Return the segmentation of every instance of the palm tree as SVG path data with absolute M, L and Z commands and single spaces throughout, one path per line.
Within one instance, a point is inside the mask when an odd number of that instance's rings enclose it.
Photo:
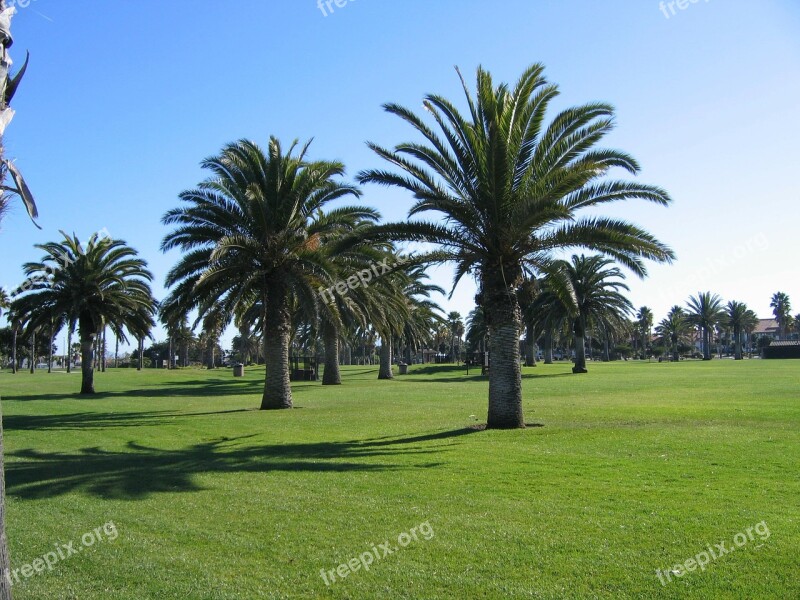
M 11 60 L 8 54 L 8 49 L 13 42 L 10 30 L 10 19 L 13 14 L 13 9 L 7 12 L 5 0 L 0 0 L 0 13 L 4 13 L 5 26 L 0 34 L 0 188 L 0 222 L 8 210 L 10 199 L 8 192 L 18 195 L 22 200 L 31 219 L 35 221 L 38 215 L 35 202 L 17 167 L 5 158 L 3 138 L 5 129 L 13 117 L 15 112 L 9 106 L 27 68 L 27 59 L 18 73 L 12 77 L 10 73 Z M 4 455 L 2 421 L 2 416 L 0 413 L 0 575 L 0 600 L 12 600 L 11 580 L 5 576 L 9 571 L 10 563 L 5 525 L 5 498 Z M 15 187 L 5 187 L 6 176 L 10 171 Z M 16 343 L 17 327 L 13 325 L 14 329 L 14 360 L 16 360 Z M 16 374 L 16 364 L 12 370 Z M 4 303 L 8 303 L 7 296 Z M 8 306 L 2 307 L 7 310 Z
M 525 367 L 536 367 L 536 343 L 537 339 L 536 316 L 533 312 L 534 302 L 539 292 L 539 283 L 537 279 L 533 278 L 524 279 L 517 292 L 519 302 L 522 316 L 522 321 L 525 331 Z
M 759 323 L 759 319 L 756 313 L 752 310 L 748 309 L 743 320 L 742 327 L 748 341 L 748 349 L 749 355 L 752 359 L 752 348 L 753 344 L 752 335 Z
M 742 337 L 748 316 L 749 310 L 745 304 L 737 301 L 730 301 L 727 305 L 724 323 L 733 330 L 734 341 L 735 345 L 735 360 L 743 360 L 742 345 Z
M 449 329 L 450 337 L 450 354 L 452 362 L 458 362 L 455 354 L 456 340 L 460 340 L 464 332 L 464 326 L 460 312 L 456 311 L 450 311 L 447 316 L 447 325 Z
M 77 237 L 64 235 L 63 241 L 34 245 L 46 253 L 40 262 L 26 263 L 23 268 L 30 281 L 35 281 L 27 292 L 15 299 L 14 306 L 29 319 L 29 328 L 46 327 L 54 315 L 62 316 L 68 323 L 77 324 L 81 347 L 82 373 L 81 394 L 94 394 L 94 361 L 95 343 L 105 324 L 110 326 L 114 334 L 125 340 L 125 328 L 138 336 L 145 336 L 154 325 L 155 303 L 149 286 L 152 276 L 146 268 L 146 262 L 138 257 L 136 251 L 121 241 L 92 234 L 84 250 Z
M 691 296 L 688 302 L 689 311 L 689 319 L 692 324 L 702 332 L 703 344 L 703 360 L 707 361 L 712 359 L 711 348 L 711 333 L 724 314 L 723 300 L 717 295 L 710 292 L 698 292 L 697 296 Z
M 795 333 L 800 334 L 800 313 L 799 313 L 793 317 L 793 323 L 795 331 Z
M 406 188 L 417 200 L 409 216 L 432 211 L 441 219 L 384 224 L 376 229 L 375 236 L 435 243 L 442 249 L 426 256 L 432 262 L 453 261 L 457 264 L 454 288 L 464 275 L 472 275 L 479 285 L 478 302 L 485 309 L 490 332 L 491 368 L 489 386 L 488 428 L 516 428 L 525 426 L 522 408 L 520 349 L 521 314 L 516 292 L 526 273 L 547 271 L 556 251 L 565 248 L 585 248 L 611 256 L 643 277 L 647 273 L 643 260 L 672 261 L 673 252 L 647 232 L 625 221 L 594 216 L 580 218 L 580 210 L 612 201 L 639 198 L 667 206 L 671 199 L 663 189 L 626 181 L 607 180 L 605 176 L 612 167 L 620 167 L 635 175 L 640 169 L 634 158 L 620 151 L 595 148 L 613 128 L 613 108 L 608 104 L 594 103 L 565 110 L 544 127 L 547 109 L 559 90 L 544 79 L 542 64 L 528 67 L 513 90 L 504 84 L 495 87 L 490 74 L 480 67 L 477 74 L 477 93 L 474 97 L 461 78 L 470 113 L 466 119 L 445 97 L 427 95 L 423 105 L 438 126 L 438 134 L 412 111 L 392 103 L 384 108 L 410 124 L 428 143 L 404 143 L 391 150 L 370 143 L 372 149 L 404 174 L 378 170 L 361 172 L 359 181 Z
M 621 281 L 625 277 L 619 268 L 610 266 L 615 261 L 601 256 L 572 256 L 571 262 L 561 260 L 557 265 L 569 286 L 573 296 L 571 311 L 572 329 L 574 336 L 575 363 L 572 373 L 586 373 L 585 336 L 588 330 L 593 327 L 598 327 L 603 331 L 620 328 L 629 314 L 633 312 L 633 306 L 621 292 L 630 289 Z
M 574 299 L 571 294 L 571 290 L 564 284 L 563 277 L 555 277 L 551 276 L 542 279 L 540 283 L 541 287 L 529 310 L 533 325 L 535 329 L 544 332 L 544 364 L 553 364 L 553 346 L 556 339 L 572 329 L 572 315 L 574 308 Z
M 373 211 L 368 218 L 353 218 L 349 223 L 337 217 L 338 224 L 328 237 L 325 249 L 328 259 L 336 272 L 336 278 L 340 281 L 345 281 L 354 274 L 360 274 L 365 283 L 341 293 L 335 286 L 319 292 L 323 300 L 320 308 L 314 303 L 307 303 L 301 306 L 309 321 L 314 322 L 318 316 L 320 321 L 319 326 L 324 348 L 324 365 L 322 385 L 341 385 L 341 376 L 339 368 L 339 347 L 343 329 L 367 325 L 370 311 L 379 311 L 383 309 L 379 300 L 376 301 L 376 288 L 370 285 L 373 273 L 372 266 L 379 263 L 383 257 L 395 265 L 398 258 L 392 254 L 390 244 L 382 248 L 370 246 L 362 246 L 340 251 L 335 250 L 332 243 L 335 239 L 361 230 L 379 219 L 379 214 Z M 319 213 L 315 218 L 326 219 L 326 215 Z
M 441 307 L 430 299 L 431 293 L 439 293 L 444 295 L 445 291 L 437 285 L 425 282 L 429 279 L 423 266 L 415 265 L 407 273 L 409 280 L 403 291 L 406 301 L 408 317 L 405 322 L 401 338 L 406 350 L 406 361 L 411 362 L 411 353 L 429 345 L 432 338 L 431 332 L 445 321 Z
M 641 342 L 642 358 L 647 353 L 647 349 L 650 343 L 652 333 L 652 329 L 654 321 L 654 317 L 651 309 L 646 306 L 642 306 L 639 310 L 636 316 L 636 323 Z
M 673 306 L 669 312 L 666 318 L 661 321 L 656 328 L 656 334 L 661 337 L 662 343 L 668 342 L 673 352 L 673 360 L 677 363 L 680 359 L 679 344 L 687 340 L 692 325 L 686 312 L 679 306 Z
M 306 159 L 308 143 L 295 155 L 296 142 L 285 154 L 277 138 L 272 137 L 266 154 L 255 142 L 244 140 L 226 145 L 219 155 L 205 160 L 201 165 L 213 174 L 195 189 L 181 193 L 180 197 L 187 205 L 170 210 L 163 218 L 163 224 L 177 226 L 162 242 L 162 250 L 180 249 L 186 252 L 166 277 L 166 286 L 176 286 L 172 293 L 183 304 L 197 309 L 201 317 L 213 309 L 222 311 L 228 319 L 260 303 L 266 370 L 261 409 L 292 408 L 292 396 L 289 378 L 289 343 L 292 330 L 290 300 L 301 298 L 303 304 L 317 305 L 320 301 L 317 290 L 332 285 L 335 271 L 322 247 L 329 235 L 336 235 L 342 223 L 350 223 L 355 218 L 367 218 L 374 213 L 366 208 L 344 207 L 330 211 L 325 219 L 315 220 L 314 216 L 330 202 L 343 197 L 361 195 L 356 188 L 336 181 L 344 172 L 344 166 L 337 162 L 311 162 Z
M 485 318 L 485 312 L 482 307 L 478 306 L 469 313 L 466 320 L 467 326 L 467 332 L 466 337 L 468 346 L 472 353 L 476 352 L 480 352 L 482 357 L 486 349 L 486 340 L 488 336 L 488 330 Z
M 784 336 L 788 335 L 792 319 L 791 314 L 791 305 L 789 297 L 786 293 L 778 292 L 772 296 L 770 306 L 777 321 L 779 326 L 780 335 Z

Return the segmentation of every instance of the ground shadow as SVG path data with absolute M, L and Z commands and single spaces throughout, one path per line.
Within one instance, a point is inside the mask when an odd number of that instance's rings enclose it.
M 160 492 L 189 492 L 203 490 L 195 481 L 195 475 L 207 473 L 262 473 L 292 471 L 321 472 L 381 471 L 439 467 L 442 462 L 431 462 L 396 464 L 382 461 L 381 457 L 405 455 L 425 457 L 442 452 L 456 443 L 455 439 L 477 431 L 469 428 L 376 440 L 356 440 L 339 442 L 245 445 L 254 435 L 205 441 L 178 450 L 149 447 L 130 441 L 123 450 L 105 450 L 94 446 L 69 453 L 50 453 L 29 449 L 9 452 L 6 467 L 6 489 L 9 496 L 25 499 L 44 499 L 74 492 L 80 492 L 108 499 L 141 499 Z
M 178 418 L 221 415 L 248 412 L 257 409 L 232 409 L 227 410 L 186 413 L 164 410 L 166 411 L 114 412 L 109 413 L 89 412 L 43 415 L 3 415 L 3 426 L 6 431 L 25 430 L 87 430 L 109 428 L 154 426 L 164 424 L 163 419 L 174 420 Z
M 166 381 L 154 382 L 152 386 L 114 391 L 99 391 L 91 395 L 80 395 L 77 389 L 75 392 L 39 394 L 7 394 L 3 396 L 3 401 L 23 401 L 76 399 L 95 400 L 111 399 L 122 397 L 152 397 L 150 398 L 187 396 L 194 397 L 209 397 L 251 395 L 262 393 L 264 383 L 260 380 L 245 380 L 241 379 L 237 381 L 211 380 L 201 380 Z

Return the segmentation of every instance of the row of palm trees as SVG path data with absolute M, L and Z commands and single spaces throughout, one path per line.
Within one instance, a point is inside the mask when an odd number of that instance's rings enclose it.
M 710 292 L 702 292 L 690 297 L 685 307 L 674 305 L 663 320 L 656 325 L 653 338 L 654 317 L 651 308 L 644 306 L 634 313 L 633 306 L 623 293 L 629 289 L 624 283 L 625 275 L 610 260 L 601 256 L 575 256 L 571 260 L 555 263 L 556 269 L 545 278 L 528 281 L 518 293 L 518 297 L 527 299 L 521 306 L 526 329 L 527 365 L 534 365 L 535 348 L 543 341 L 545 363 L 553 362 L 553 347 L 556 340 L 568 340 L 573 347 L 575 373 L 586 373 L 585 344 L 587 333 L 604 342 L 604 359 L 609 360 L 611 344 L 631 340 L 634 354 L 648 358 L 656 348 L 669 348 L 674 360 L 679 360 L 681 346 L 692 345 L 697 334 L 701 335 L 703 360 L 711 360 L 714 333 L 730 332 L 734 347 L 734 358 L 743 359 L 744 340 L 749 339 L 759 323 L 757 315 L 742 302 L 732 301 L 725 304 L 719 296 Z M 779 292 L 773 296 L 771 304 L 782 333 L 787 333 L 793 324 L 800 331 L 800 315 L 794 319 L 790 316 L 790 303 L 787 295 Z M 469 315 L 467 338 L 473 348 L 486 335 L 485 316 L 480 306 Z
M 614 126 L 614 111 L 609 104 L 591 103 L 562 110 L 548 119 L 550 105 L 559 93 L 538 63 L 525 70 L 516 85 L 495 84 L 488 72 L 479 67 L 474 93 L 462 78 L 467 114 L 444 97 L 428 94 L 423 103 L 428 120 L 399 105 L 387 104 L 385 110 L 410 125 L 419 140 L 388 147 L 368 144 L 390 167 L 360 172 L 358 183 L 402 188 L 416 199 L 405 222 L 380 223 L 377 211 L 359 204 L 331 206 L 336 201 L 359 198 L 362 190 L 341 180 L 346 169 L 340 162 L 309 159 L 308 145 L 284 147 L 273 137 L 265 150 L 247 139 L 232 143 L 202 163 L 210 177 L 180 195 L 181 205 L 165 214 L 162 222 L 172 228 L 162 242 L 162 251 L 179 250 L 182 254 L 165 279 L 171 292 L 158 306 L 149 292 L 150 273 L 122 242 L 91 240 L 83 253 L 74 237 L 43 247 L 49 257 L 26 266 L 26 275 L 41 274 L 56 253 L 68 252 L 73 262 L 15 300 L 20 314 L 41 326 L 60 313 L 71 328 L 76 325 L 87 359 L 99 330 L 107 323 L 117 335 L 143 338 L 157 313 L 173 332 L 191 315 L 211 333 L 231 324 L 262 336 L 266 366 L 262 409 L 292 407 L 288 368 L 290 341 L 301 325 L 324 340 L 326 361 L 324 384 L 338 384 L 338 342 L 346 331 L 373 329 L 381 339 L 381 378 L 391 378 L 392 348 L 424 343 L 440 314 L 428 298 L 436 288 L 425 281 L 424 265 L 455 262 L 454 286 L 467 275 L 479 284 L 476 298 L 492 358 L 487 425 L 494 428 L 524 427 L 519 338 L 524 325 L 521 300 L 534 280 L 543 282 L 538 303 L 561 304 L 577 340 L 592 327 L 613 330 L 632 307 L 620 294 L 626 289 L 617 263 L 643 278 L 647 273 L 645 261 L 672 262 L 674 252 L 643 229 L 627 221 L 583 214 L 608 202 L 637 199 L 668 206 L 669 194 L 659 187 L 608 177 L 614 167 L 636 176 L 640 165 L 626 152 L 598 147 Z M 381 275 L 359 285 L 340 285 L 377 263 L 390 265 Z M 399 242 L 423 243 L 424 252 L 409 257 L 396 249 Z M 558 258 L 566 248 L 590 252 L 567 261 Z M 576 372 L 585 371 L 585 360 L 579 352 Z M 105 264 L 111 269 L 107 278 L 98 273 Z M 604 282 L 596 294 L 592 277 Z M 88 283 L 65 284 L 73 276 Z M 67 290 L 81 289 L 80 299 Z M 333 291 L 324 301 L 320 290 Z

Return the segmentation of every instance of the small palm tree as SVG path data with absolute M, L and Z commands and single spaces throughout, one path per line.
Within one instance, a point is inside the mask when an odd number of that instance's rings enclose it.
M 175 287 L 171 294 L 181 305 L 198 309 L 201 318 L 213 309 L 221 311 L 228 320 L 256 305 L 261 307 L 260 321 L 263 334 L 266 369 L 261 409 L 292 408 L 292 396 L 289 378 L 289 349 L 291 332 L 291 301 L 314 306 L 319 303 L 318 288 L 328 288 L 335 280 L 335 271 L 323 246 L 330 236 L 338 236 L 341 226 L 374 214 L 369 209 L 357 207 L 336 208 L 323 219 L 314 218 L 328 203 L 344 197 L 361 195 L 356 188 L 336 181 L 344 172 L 344 166 L 337 162 L 311 162 L 306 159 L 308 143 L 295 156 L 296 142 L 285 154 L 277 138 L 271 138 L 266 153 L 255 142 L 244 140 L 225 146 L 219 155 L 205 160 L 201 165 L 213 175 L 195 189 L 181 193 L 180 199 L 187 204 L 171 210 L 163 217 L 164 224 L 176 226 L 162 241 L 162 250 L 182 249 L 185 253 L 167 276 L 166 285 Z
M 735 360 L 743 360 L 742 345 L 742 337 L 748 316 L 749 310 L 745 304 L 737 301 L 730 301 L 727 305 L 724 323 L 733 330 L 734 341 L 735 345 Z
M 642 259 L 671 261 L 674 253 L 647 232 L 624 221 L 593 216 L 581 218 L 580 211 L 616 200 L 643 199 L 667 206 L 671 199 L 662 188 L 605 178 L 611 168 L 620 167 L 635 175 L 640 168 L 634 159 L 624 152 L 595 148 L 613 128 L 613 108 L 607 104 L 595 103 L 564 110 L 546 126 L 545 121 L 550 102 L 558 95 L 557 87 L 545 81 L 543 65 L 533 65 L 524 72 L 516 86 L 494 85 L 491 75 L 480 67 L 474 97 L 462 80 L 469 114 L 465 118 L 448 99 L 430 94 L 422 103 L 436 125 L 437 132 L 411 111 L 395 104 L 385 105 L 386 110 L 409 124 L 427 143 L 403 143 L 390 150 L 370 143 L 373 150 L 402 173 L 373 169 L 360 174 L 360 182 L 400 187 L 412 193 L 417 201 L 410 211 L 410 216 L 433 211 L 438 218 L 428 221 L 415 220 L 378 226 L 374 236 L 438 244 L 441 250 L 428 256 L 432 262 L 456 262 L 454 286 L 466 275 L 472 275 L 479 285 L 478 304 L 485 308 L 490 334 L 491 367 L 489 386 L 488 428 L 523 428 L 520 352 L 521 313 L 516 291 L 526 275 L 547 270 L 558 249 L 583 248 L 610 255 L 642 277 L 647 273 Z
M 748 341 L 749 355 L 752 358 L 752 350 L 753 344 L 752 335 L 759 323 L 759 319 L 756 313 L 752 310 L 748 309 L 745 315 L 742 326 L 744 332 Z
M 585 337 L 588 330 L 593 326 L 605 332 L 622 328 L 627 316 L 633 312 L 633 307 L 629 300 L 622 294 L 621 290 L 628 291 L 628 286 L 623 283 L 624 275 L 619 268 L 610 266 L 615 261 L 601 256 L 589 256 L 572 256 L 572 262 L 559 261 L 558 266 L 568 284 L 574 300 L 571 312 L 574 339 L 575 361 L 572 373 L 586 373 Z
M 46 328 L 54 317 L 62 317 L 71 324 L 77 324 L 81 348 L 82 370 L 81 394 L 94 394 L 94 360 L 95 342 L 106 322 L 120 339 L 126 340 L 125 328 L 137 335 L 146 335 L 154 325 L 155 303 L 149 286 L 152 276 L 146 268 L 146 262 L 138 257 L 136 251 L 121 241 L 92 235 L 84 249 L 76 236 L 65 235 L 63 241 L 35 245 L 46 253 L 39 262 L 26 263 L 23 268 L 32 284 L 29 290 L 14 300 L 14 306 L 19 315 L 26 315 L 29 328 Z
M 719 322 L 724 314 L 723 302 L 719 296 L 710 292 L 698 292 L 697 296 L 691 296 L 688 302 L 690 322 L 702 332 L 703 344 L 703 360 L 707 361 L 712 359 L 711 348 L 711 333 Z
M 649 357 L 648 348 L 650 343 L 654 318 L 652 311 L 649 307 L 643 305 L 639 310 L 636 316 L 636 323 L 641 343 L 642 358 L 646 353 Z
M 406 350 L 406 361 L 411 362 L 411 353 L 429 344 L 432 338 L 431 332 L 445 321 L 441 307 L 430 299 L 432 293 L 439 293 L 444 295 L 445 291 L 437 285 L 428 283 L 429 277 L 422 265 L 411 265 L 406 272 L 408 280 L 403 291 L 406 301 L 408 317 L 404 325 L 401 340 Z
M 458 362 L 455 352 L 456 344 L 456 340 L 460 341 L 462 335 L 463 337 L 464 327 L 462 320 L 461 313 L 457 311 L 450 311 L 447 316 L 447 323 L 450 335 L 450 355 L 453 362 Z
M 534 329 L 543 332 L 544 338 L 544 364 L 553 364 L 553 347 L 557 337 L 572 329 L 572 317 L 574 306 L 574 299 L 568 289 L 564 288 L 563 281 L 559 278 L 551 276 L 540 281 L 541 288 L 529 309 L 530 317 Z
M 474 352 L 480 352 L 482 356 L 486 349 L 486 340 L 488 336 L 488 329 L 486 323 L 484 311 L 482 307 L 476 307 L 467 315 L 467 343 L 470 349 Z
M 679 346 L 681 342 L 685 342 L 688 338 L 692 325 L 686 312 L 679 306 L 673 306 L 669 312 L 666 318 L 661 321 L 656 328 L 656 334 L 661 338 L 662 342 L 669 343 L 673 353 L 673 360 L 677 363 L 680 359 L 680 355 Z
M 791 314 L 791 304 L 789 296 L 783 292 L 777 292 L 772 296 L 770 306 L 777 321 L 779 326 L 780 335 L 784 336 L 788 335 L 792 319 Z

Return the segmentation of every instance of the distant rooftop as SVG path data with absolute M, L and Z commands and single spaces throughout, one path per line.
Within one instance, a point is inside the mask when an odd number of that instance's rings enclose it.
M 758 325 L 756 327 L 753 334 L 779 334 L 779 325 L 776 319 L 759 319 Z

